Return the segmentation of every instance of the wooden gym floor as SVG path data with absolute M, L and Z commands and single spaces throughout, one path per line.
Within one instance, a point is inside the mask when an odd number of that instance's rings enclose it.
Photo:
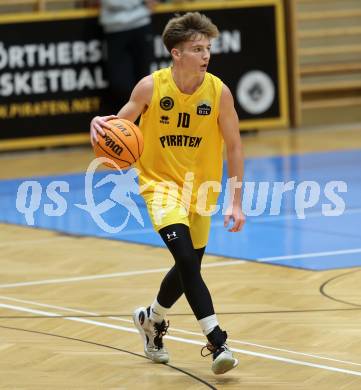
M 360 295 L 361 275 L 359 268 L 315 272 L 243 261 L 233 264 L 227 259 L 206 255 L 204 263 L 203 274 L 211 290 L 220 323 L 228 332 L 231 345 L 241 362 L 238 368 L 223 376 L 214 376 L 210 370 L 210 359 L 199 356 L 204 340 L 184 298 L 170 311 L 169 319 L 171 324 L 166 344 L 172 357 L 169 365 L 156 365 L 144 358 L 140 338 L 132 326 L 131 315 L 133 308 L 151 303 L 166 268 L 171 264 L 170 256 L 165 249 L 90 237 L 76 237 L 28 227 L 1 224 L 0 261 L 2 271 L 0 275 L 0 389 L 225 389 L 361 389 L 361 299 Z M 273 132 L 243 137 L 247 157 L 361 148 L 361 127 L 344 128 L 307 130 L 296 133 Z M 0 179 L 78 172 L 84 171 L 92 158 L 91 150 L 85 148 L 55 151 L 4 154 L 0 157 L 1 167 Z

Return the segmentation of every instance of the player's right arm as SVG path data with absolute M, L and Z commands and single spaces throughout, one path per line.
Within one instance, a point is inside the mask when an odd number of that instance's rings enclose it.
M 117 115 L 97 116 L 93 118 L 90 124 L 90 137 L 92 145 L 98 141 L 97 133 L 104 135 L 103 127 L 110 128 L 110 127 L 107 123 L 108 120 L 118 118 L 123 118 L 133 122 L 144 112 L 146 111 L 151 101 L 153 90 L 153 77 L 149 75 L 140 80 L 134 88 L 128 101 L 120 110 Z

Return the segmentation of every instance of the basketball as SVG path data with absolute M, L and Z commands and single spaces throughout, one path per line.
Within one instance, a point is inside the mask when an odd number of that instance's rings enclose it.
M 93 147 L 96 157 L 106 157 L 112 160 L 122 169 L 128 168 L 139 159 L 142 153 L 144 144 L 143 136 L 139 128 L 133 123 L 125 119 L 112 119 L 106 122 L 111 125 L 111 129 L 103 128 L 105 135 L 98 134 L 98 143 L 95 143 Z M 116 167 L 110 163 L 103 162 L 105 163 L 103 164 L 114 169 Z

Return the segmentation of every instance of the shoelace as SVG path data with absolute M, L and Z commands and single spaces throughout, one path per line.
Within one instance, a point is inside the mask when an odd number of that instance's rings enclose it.
M 200 351 L 202 357 L 206 357 L 214 353 L 217 349 L 217 347 L 216 347 L 209 342 L 203 347 L 202 346 L 201 353 Z M 206 350 L 210 351 L 209 353 L 205 353 L 202 351 Z
M 169 321 L 164 321 L 161 323 L 154 323 L 154 327 L 156 336 L 155 335 L 154 342 L 154 343 L 158 348 L 159 349 L 163 348 L 163 344 L 162 339 L 168 332 L 167 333 L 169 326 Z
M 218 341 L 222 343 L 221 346 L 218 347 L 214 345 L 210 342 L 208 341 L 206 345 L 203 348 L 202 346 L 201 353 L 200 351 L 202 357 L 206 357 L 214 353 L 221 348 L 224 350 L 228 349 L 227 345 L 225 343 L 225 339 L 226 341 L 228 336 L 226 331 L 222 331 L 222 335 L 220 336 L 224 339 L 221 341 L 218 336 Z M 206 348 L 210 352 L 206 354 L 203 352 Z

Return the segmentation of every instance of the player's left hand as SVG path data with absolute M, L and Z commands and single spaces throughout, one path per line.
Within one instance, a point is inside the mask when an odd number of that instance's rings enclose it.
M 230 207 L 229 207 L 224 218 L 224 227 L 228 227 L 231 220 L 233 221 L 233 225 L 227 230 L 230 232 L 238 232 L 242 229 L 244 225 L 246 220 L 245 215 L 244 215 L 240 206 L 232 206 Z

